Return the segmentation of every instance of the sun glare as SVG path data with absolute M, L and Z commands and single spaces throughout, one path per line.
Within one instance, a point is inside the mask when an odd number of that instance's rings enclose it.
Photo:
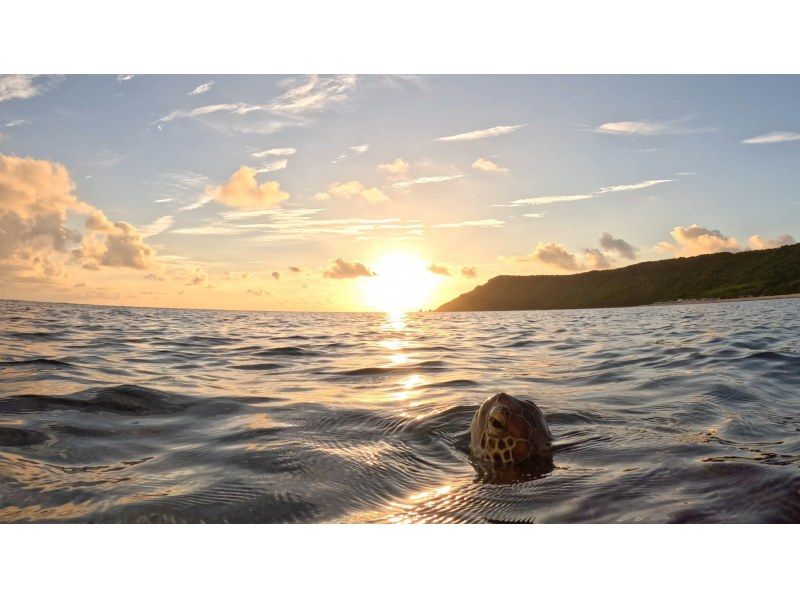
M 396 253 L 383 256 L 376 263 L 370 264 L 375 276 L 360 278 L 359 286 L 366 304 L 373 309 L 389 312 L 404 312 L 419 310 L 431 296 L 439 282 L 439 277 L 429 271 L 427 262 L 415 255 L 403 253 Z

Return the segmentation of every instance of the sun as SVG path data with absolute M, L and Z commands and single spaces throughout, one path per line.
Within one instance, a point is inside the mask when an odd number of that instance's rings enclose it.
M 419 310 L 430 297 L 439 283 L 439 277 L 429 271 L 427 262 L 413 254 L 403 253 L 393 253 L 382 256 L 377 262 L 369 265 L 375 276 L 360 278 L 359 287 L 365 302 L 372 309 L 389 312 L 404 312 Z

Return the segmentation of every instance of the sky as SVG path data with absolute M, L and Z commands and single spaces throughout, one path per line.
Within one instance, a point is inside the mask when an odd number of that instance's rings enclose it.
M 500 274 L 566 274 L 702 253 L 762 249 L 795 242 L 800 236 L 800 78 L 793 76 L 360 76 L 107 75 L 61 76 L 0 75 L 0 298 L 122 305 L 270 310 L 347 311 L 430 309 Z

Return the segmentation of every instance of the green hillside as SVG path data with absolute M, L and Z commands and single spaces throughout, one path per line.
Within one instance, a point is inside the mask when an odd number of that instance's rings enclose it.
M 498 276 L 439 307 L 437 311 L 480 311 L 618 307 L 650 304 L 658 302 L 692 299 L 730 298 L 800 293 L 800 243 L 773 249 L 732 253 L 721 253 L 640 263 L 621 268 L 563 275 Z

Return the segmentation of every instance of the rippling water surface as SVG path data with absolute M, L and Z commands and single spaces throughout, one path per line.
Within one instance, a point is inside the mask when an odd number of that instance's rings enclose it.
M 190 311 L 0 302 L 0 521 L 100 522 L 798 522 L 800 512 L 800 300 L 783 300 L 605 310 L 391 315 Z M 544 411 L 556 440 L 554 470 L 505 484 L 483 482 L 468 459 L 468 426 L 475 409 L 488 396 L 501 390 L 536 402 Z

